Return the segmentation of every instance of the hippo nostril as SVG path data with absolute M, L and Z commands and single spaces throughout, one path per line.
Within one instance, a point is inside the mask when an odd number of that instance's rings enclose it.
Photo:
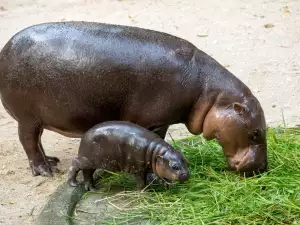
M 188 180 L 189 176 L 187 173 L 182 173 L 184 174 L 181 174 L 179 178 L 180 182 L 184 182 L 184 181 Z

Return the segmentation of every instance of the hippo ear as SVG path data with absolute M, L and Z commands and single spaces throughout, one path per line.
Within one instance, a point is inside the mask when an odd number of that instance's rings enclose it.
M 233 103 L 233 108 L 236 113 L 240 115 L 244 114 L 246 112 L 246 108 L 241 104 L 237 102 Z
M 163 162 L 163 157 L 159 155 L 156 155 L 156 162 L 160 164 L 164 163 Z

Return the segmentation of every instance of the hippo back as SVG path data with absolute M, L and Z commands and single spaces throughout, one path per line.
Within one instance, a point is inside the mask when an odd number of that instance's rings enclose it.
M 89 128 L 98 123 L 109 120 L 125 120 L 132 121 L 147 127 L 156 127 L 179 121 L 186 117 L 188 110 L 197 99 L 199 91 L 194 88 L 195 80 L 191 75 L 193 68 L 193 57 L 196 50 L 195 46 L 184 40 L 168 34 L 134 27 L 85 22 L 65 22 L 61 23 L 51 23 L 35 25 L 21 31 L 11 38 L 0 54 L 0 94 L 6 109 L 17 118 L 21 117 L 25 111 L 33 117 L 38 117 L 48 129 L 65 133 L 71 133 L 81 135 Z

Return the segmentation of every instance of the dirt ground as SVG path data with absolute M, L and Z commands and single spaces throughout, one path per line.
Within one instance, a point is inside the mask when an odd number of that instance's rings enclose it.
M 204 1 L 190 0 L 142 0 L 138 1 L 130 0 L 47 0 L 0 0 L 0 50 L 13 34 L 27 26 L 41 22 L 75 20 L 93 21 L 137 26 L 167 32 L 189 40 L 201 49 L 214 57 L 250 87 L 261 102 L 269 125 L 282 124 L 281 112 L 283 111 L 286 123 L 292 126 L 300 123 L 300 14 L 300 3 L 296 0 L 259 0 L 255 1 L 239 0 L 220 0 Z M 0 105 L 0 224 L 34 224 L 34 220 L 49 196 L 66 178 L 66 171 L 74 154 L 77 150 L 79 140 L 67 138 L 52 132 L 45 132 L 42 138 L 45 149 L 48 155 L 54 155 L 60 158 L 59 170 L 52 179 L 39 176 L 33 177 L 29 169 L 27 158 L 18 140 L 16 123 Z M 182 125 L 172 127 L 169 131 L 174 138 L 187 134 L 186 129 Z

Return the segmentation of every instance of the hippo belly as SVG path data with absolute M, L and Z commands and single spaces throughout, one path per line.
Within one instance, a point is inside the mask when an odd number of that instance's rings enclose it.
M 138 28 L 96 23 L 74 22 L 66 23 L 52 23 L 36 25 L 23 30 L 11 38 L 0 53 L 0 95 L 4 107 L 13 118 L 18 121 L 20 140 L 27 155 L 34 175 L 51 175 L 51 165 L 55 165 L 59 160 L 55 157 L 43 157 L 43 149 L 40 141 L 40 137 L 44 128 L 72 137 L 80 137 L 90 128 L 96 124 L 109 120 L 125 120 L 133 122 L 155 131 L 164 138 L 168 125 L 181 122 L 186 118 L 195 100 L 198 96 L 192 87 L 193 79 L 188 77 L 193 68 L 192 59 L 196 48 L 188 42 L 170 35 Z

